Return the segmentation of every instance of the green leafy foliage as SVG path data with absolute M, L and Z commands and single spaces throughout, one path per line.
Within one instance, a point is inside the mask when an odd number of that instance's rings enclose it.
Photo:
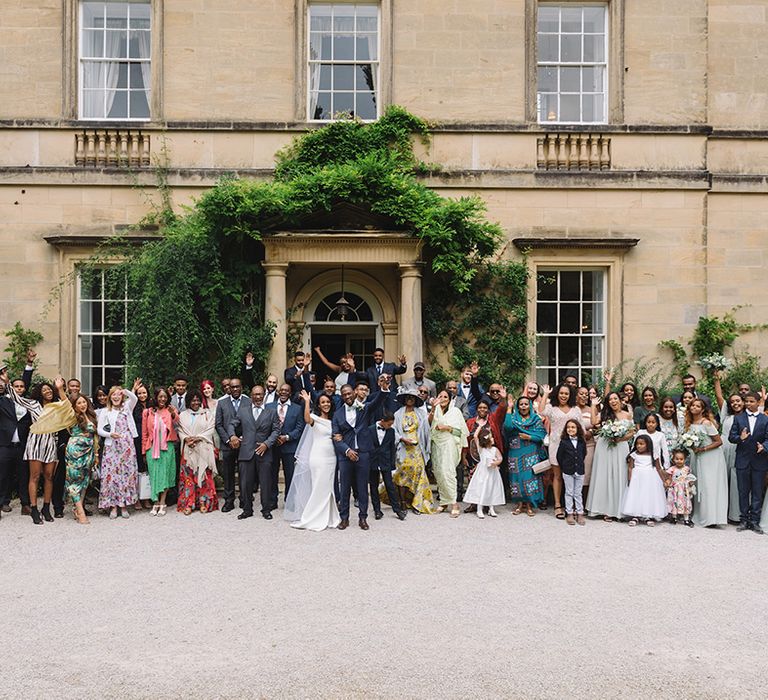
M 24 328 L 18 320 L 13 327 L 5 333 L 5 337 L 9 339 L 4 351 L 3 364 L 7 365 L 10 378 L 20 377 L 26 365 L 27 355 L 27 351 L 36 347 L 43 340 L 43 336 L 39 332 Z
M 733 311 L 725 314 L 723 318 L 703 316 L 699 318 L 690 343 L 694 356 L 701 357 L 714 353 L 723 354 L 727 348 L 731 347 L 739 334 L 739 326 L 734 318 Z
M 642 358 L 626 360 L 612 369 L 611 389 L 618 392 L 625 383 L 633 383 L 637 388 L 638 392 L 642 392 L 644 387 L 649 386 L 656 389 L 660 397 L 680 393 L 681 387 L 680 375 L 674 370 L 670 371 L 660 358 L 654 358 L 650 360 Z M 606 382 L 604 378 L 600 378 L 596 384 L 601 394 L 605 391 Z
M 669 339 L 671 340 L 664 340 L 659 342 L 659 347 L 668 349 L 672 352 L 674 372 L 677 376 L 681 377 L 689 372 L 691 364 L 687 352 L 682 344 L 678 341 Z
M 433 279 L 427 304 L 424 310 L 424 329 L 427 339 L 432 346 L 448 348 L 451 367 L 457 372 L 475 360 L 481 367 L 480 379 L 485 385 L 495 380 L 515 389 L 523 385 L 530 362 L 529 342 L 527 334 L 527 305 L 526 300 L 529 271 L 525 261 L 489 263 L 476 267 L 469 289 L 463 293 L 440 284 L 438 277 Z M 435 366 L 434 355 L 430 376 L 436 381 L 436 377 L 446 380 L 450 376 L 443 367 Z
M 759 357 L 747 351 L 743 351 L 734 355 L 734 367 L 725 373 L 721 380 L 723 391 L 725 395 L 736 392 L 740 384 L 746 383 L 749 384 L 753 391 L 758 391 L 764 386 L 768 386 L 768 368 L 762 367 Z

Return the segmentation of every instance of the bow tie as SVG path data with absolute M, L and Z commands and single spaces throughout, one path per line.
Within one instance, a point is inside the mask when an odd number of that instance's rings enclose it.
M 471 387 L 471 385 L 465 385 L 467 384 L 461 386 L 463 387 L 461 388 L 466 389 L 470 389 Z
M 757 417 L 758 415 L 758 413 L 755 413 L 747 412 L 747 415 L 750 417 Z

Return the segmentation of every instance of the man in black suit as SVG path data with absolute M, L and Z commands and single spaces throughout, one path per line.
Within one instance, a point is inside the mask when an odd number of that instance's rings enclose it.
M 23 459 L 24 449 L 31 424 L 31 417 L 26 409 L 17 406 L 13 400 L 4 395 L 6 389 L 5 382 L 0 378 L 0 505 L 3 512 L 11 512 L 10 499 L 12 490 L 15 486 L 19 494 L 23 510 L 29 508 L 30 504 L 27 484 L 29 479 L 28 466 Z M 11 390 L 23 394 L 31 380 L 33 369 L 29 367 L 25 369 L 22 379 L 13 380 Z
M 682 379 L 683 392 L 688 391 L 692 392 L 695 398 L 701 399 L 704 403 L 709 411 L 712 411 L 712 407 L 711 398 L 707 395 L 696 391 L 696 378 L 690 374 L 686 374 Z M 672 396 L 675 403 L 679 404 L 681 399 L 681 395 Z
M 272 450 L 280 433 L 280 424 L 277 412 L 272 406 L 264 406 L 265 389 L 257 384 L 251 391 L 250 401 L 242 401 L 238 411 L 228 428 L 228 438 L 233 447 L 239 448 L 238 458 L 240 481 L 240 499 L 242 511 L 237 518 L 242 520 L 253 516 L 253 506 L 254 490 L 257 473 L 259 485 L 262 517 L 271 521 L 272 469 Z M 242 438 L 237 437 L 238 430 L 242 434 Z
M 735 465 L 739 495 L 740 521 L 737 531 L 752 530 L 758 534 L 764 534 L 760 524 L 765 477 L 768 472 L 768 418 L 759 408 L 760 396 L 754 392 L 749 392 L 745 397 L 745 410 L 735 416 L 728 438 L 729 442 L 736 445 Z
M 391 377 L 391 385 L 395 391 L 397 387 L 397 382 L 394 375 L 404 374 L 407 370 L 406 359 L 404 355 L 399 356 L 397 365 L 390 362 L 384 362 L 384 352 L 382 348 L 376 348 L 373 353 L 374 365 L 366 369 L 366 377 L 368 384 L 373 392 L 378 385 L 379 379 L 383 373 Z
M 242 383 L 240 378 L 232 378 L 229 385 L 229 394 L 221 397 L 218 401 L 216 409 L 215 422 L 216 429 L 221 443 L 222 475 L 224 483 L 224 503 L 221 509 L 224 513 L 234 510 L 235 492 L 235 471 L 238 460 L 239 449 L 232 444 L 228 430 L 230 424 L 238 413 L 241 402 L 247 403 L 247 399 L 242 398 Z
M 294 366 L 285 369 L 284 374 L 284 381 L 292 387 L 292 396 L 298 396 L 301 391 L 306 391 L 311 394 L 313 390 L 309 376 L 309 360 L 301 350 L 294 353 Z
M 396 466 L 396 450 L 395 433 L 393 428 L 394 416 L 391 411 L 386 411 L 378 422 L 368 428 L 371 434 L 372 449 L 370 455 L 370 496 L 376 520 L 383 519 L 379 494 L 379 473 L 383 479 L 388 497 L 393 510 L 400 520 L 404 520 L 407 512 L 402 509 L 392 478 L 392 473 Z
M 370 401 L 365 404 L 358 398 L 350 385 L 344 385 L 341 389 L 342 405 L 334 414 L 332 421 L 332 431 L 339 469 L 340 485 L 340 513 L 341 521 L 338 527 L 343 530 L 349 526 L 350 496 L 353 479 L 357 485 L 357 491 L 360 529 L 367 530 L 368 487 L 370 479 L 370 455 L 373 445 L 369 428 L 372 422 L 372 416 L 389 392 L 389 378 L 384 374 L 379 383 L 380 390 L 374 393 Z
M 294 471 L 296 450 L 305 426 L 303 403 L 291 401 L 292 387 L 288 384 L 284 384 L 279 387 L 277 402 L 269 404 L 276 410 L 280 424 L 280 432 L 274 450 L 272 466 L 271 503 L 272 510 L 276 510 L 278 506 L 278 484 L 280 468 L 282 464 L 284 479 L 284 502 L 289 491 Z

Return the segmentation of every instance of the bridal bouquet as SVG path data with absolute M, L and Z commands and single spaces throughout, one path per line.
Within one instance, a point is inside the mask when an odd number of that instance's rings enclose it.
M 705 370 L 709 372 L 713 372 L 717 370 L 730 370 L 734 365 L 733 361 L 727 358 L 723 355 L 719 353 L 712 353 L 701 357 L 695 362 Z
M 630 420 L 610 420 L 603 423 L 596 432 L 596 436 L 605 438 L 611 447 L 615 446 L 621 438 L 625 437 L 631 432 L 634 427 L 634 423 Z
M 692 450 L 702 446 L 703 442 L 703 436 L 701 432 L 693 430 L 689 430 L 680 435 L 677 442 L 677 447 L 684 449 L 690 452 Z

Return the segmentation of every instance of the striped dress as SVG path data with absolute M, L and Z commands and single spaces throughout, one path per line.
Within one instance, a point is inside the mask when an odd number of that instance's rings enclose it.
M 39 461 L 43 463 L 57 462 L 57 437 L 56 433 L 35 434 L 29 433 L 23 457 L 24 460 Z M 36 400 L 18 395 L 10 385 L 6 386 L 5 395 L 15 403 L 28 411 L 34 424 L 43 412 L 43 406 Z

